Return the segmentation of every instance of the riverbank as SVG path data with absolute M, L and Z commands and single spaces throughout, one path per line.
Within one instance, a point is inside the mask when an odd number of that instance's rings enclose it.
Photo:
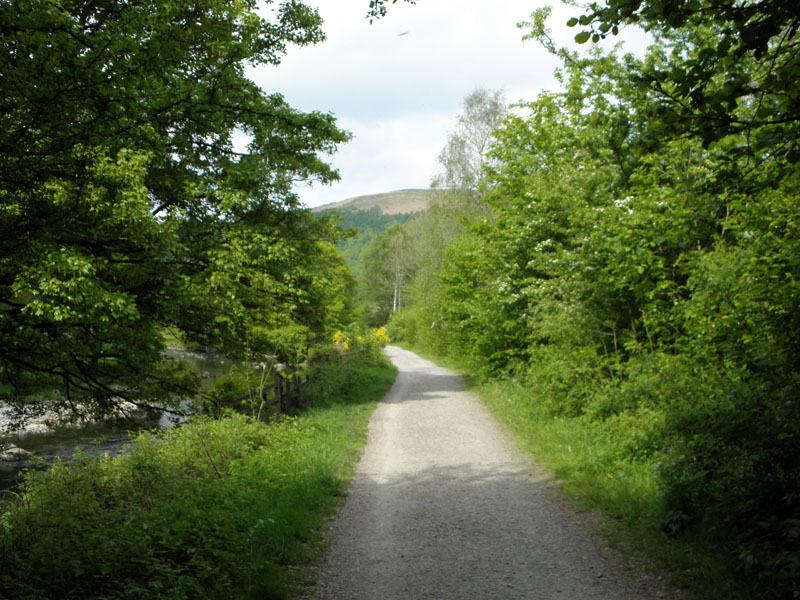
M 118 454 L 131 439 L 130 427 L 122 428 L 104 424 L 94 424 L 89 426 L 68 428 L 47 428 L 40 431 L 17 433 L 0 437 L 0 492 L 13 488 L 19 483 L 20 474 L 31 460 L 38 466 L 49 467 L 60 461 L 70 460 L 77 451 L 89 455 L 112 456 Z
M 140 434 L 124 454 L 114 458 L 86 457 L 69 467 L 58 465 L 46 472 L 36 473 L 24 484 L 19 497 L 7 498 L 0 520 L 0 597 L 86 599 L 102 597 L 131 598 L 285 598 L 301 576 L 299 566 L 318 549 L 323 519 L 341 499 L 365 440 L 366 425 L 375 404 L 393 382 L 395 370 L 375 354 L 336 364 L 316 383 L 313 405 L 302 414 L 264 424 L 233 413 L 219 420 L 203 417 L 161 435 Z
M 120 402 L 116 416 L 103 420 L 83 419 L 76 422 L 69 422 L 70 415 L 53 409 L 42 411 L 40 405 L 33 405 L 37 410 L 21 414 L 9 406 L 0 405 L 0 491 L 11 489 L 19 483 L 20 474 L 31 459 L 38 467 L 49 467 L 60 461 L 69 460 L 77 451 L 89 455 L 113 456 L 121 452 L 136 431 L 147 429 L 167 429 L 184 420 L 168 413 L 152 414 L 128 402 Z M 176 345 L 167 349 L 165 355 L 184 364 L 201 378 L 203 390 L 208 390 L 218 378 L 230 372 L 231 368 L 241 366 L 241 361 L 231 360 L 213 351 L 189 350 Z M 186 404 L 187 414 L 194 411 Z

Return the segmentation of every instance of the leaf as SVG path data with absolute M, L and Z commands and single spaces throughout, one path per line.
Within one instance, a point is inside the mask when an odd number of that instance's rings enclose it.
M 583 31 L 575 36 L 575 41 L 579 44 L 583 44 L 587 42 L 590 38 L 591 37 L 591 33 L 587 31 Z

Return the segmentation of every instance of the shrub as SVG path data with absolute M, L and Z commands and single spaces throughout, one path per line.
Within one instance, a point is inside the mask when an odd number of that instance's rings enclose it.
M 676 414 L 670 425 L 671 442 L 660 470 L 666 506 L 664 525 L 671 532 L 702 531 L 732 548 L 741 570 L 750 577 L 760 579 L 770 598 L 800 597 L 800 523 L 797 518 L 800 500 L 800 422 L 795 393 L 781 394 L 775 390 L 762 390 L 741 384 L 731 387 L 728 397 Z
M 552 415 L 565 416 L 576 416 L 585 412 L 602 385 L 602 360 L 592 348 L 577 346 L 554 346 L 535 347 L 531 352 L 531 362 L 525 373 L 524 384 L 531 389 L 531 395 L 539 399 L 544 409 Z
M 390 338 L 387 331 L 386 327 L 380 327 L 373 330 L 371 336 L 374 343 L 382 347 L 387 346 L 390 342 Z

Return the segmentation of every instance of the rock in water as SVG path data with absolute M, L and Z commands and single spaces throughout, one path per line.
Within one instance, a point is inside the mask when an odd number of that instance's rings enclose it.
M 25 450 L 14 445 L 9 445 L 0 451 L 0 462 L 15 462 L 25 460 L 31 457 L 32 453 Z

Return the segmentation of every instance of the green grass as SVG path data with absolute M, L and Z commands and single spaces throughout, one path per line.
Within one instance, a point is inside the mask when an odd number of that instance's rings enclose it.
M 600 510 L 606 516 L 603 535 L 627 556 L 636 557 L 635 564 L 644 563 L 663 571 L 678 585 L 698 599 L 721 598 L 728 600 L 744 600 L 755 597 L 754 590 L 734 575 L 730 558 L 707 540 L 687 537 L 677 539 L 667 536 L 661 529 L 662 499 L 657 476 L 657 459 L 652 456 L 632 458 L 629 448 L 635 446 L 637 424 L 616 420 L 598 421 L 583 417 L 553 417 L 529 390 L 514 380 L 482 380 L 470 374 L 469 366 L 451 357 L 441 357 L 409 348 L 426 358 L 460 373 L 498 420 L 507 426 L 523 449 L 540 465 L 557 479 L 563 495 L 583 506 Z
M 110 459 L 84 457 L 29 476 L 20 495 L 5 499 L 0 516 L 0 598 L 36 599 L 55 598 L 189 598 L 264 599 L 289 597 L 302 578 L 302 566 L 322 552 L 321 524 L 341 501 L 363 447 L 370 414 L 397 374 L 387 362 L 360 357 L 345 364 L 334 363 L 316 387 L 317 401 L 304 413 L 268 424 L 230 413 L 222 419 L 200 418 L 162 435 L 141 434 L 124 455 Z

